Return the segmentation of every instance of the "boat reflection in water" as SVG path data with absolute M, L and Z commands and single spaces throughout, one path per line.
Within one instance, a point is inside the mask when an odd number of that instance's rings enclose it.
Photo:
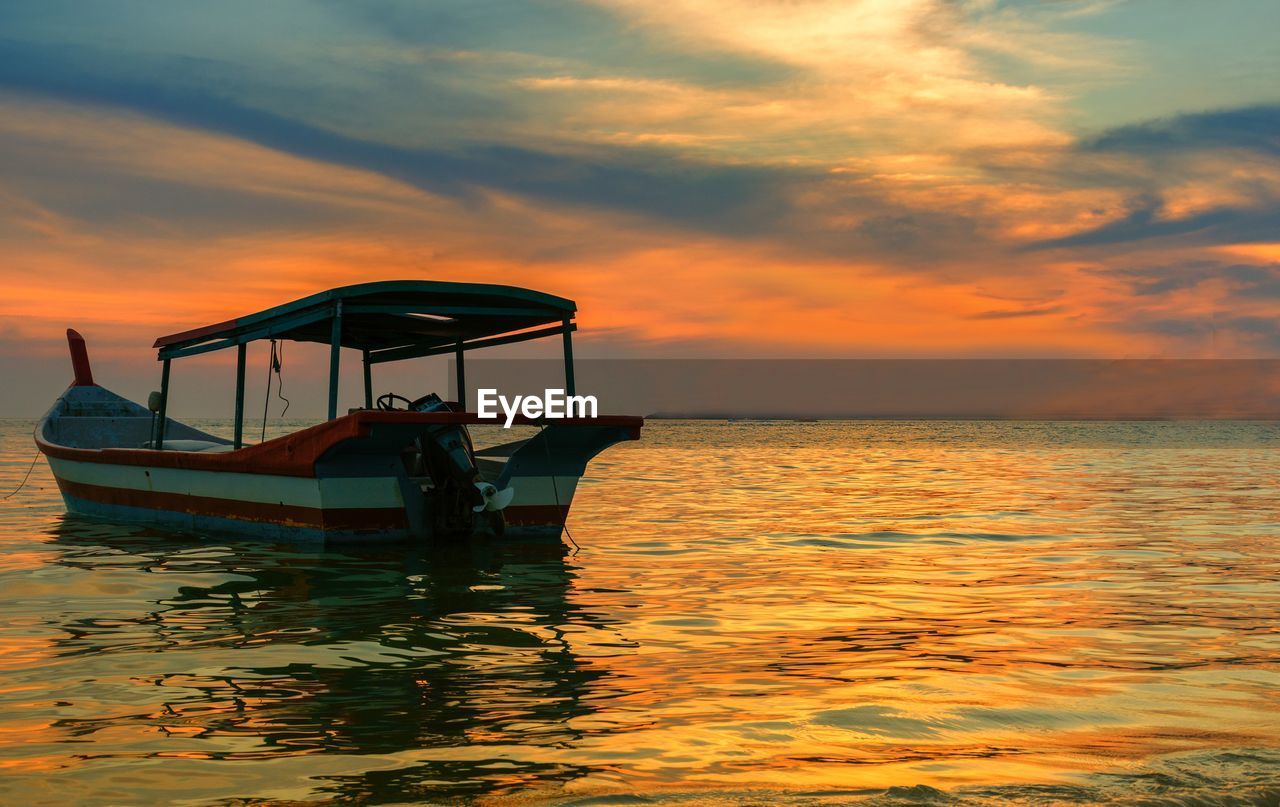
M 566 636 L 598 629 L 606 644 L 612 638 L 608 624 L 571 603 L 574 570 L 560 548 L 463 543 L 446 552 L 400 547 L 306 552 L 294 547 L 237 543 L 231 548 L 69 519 L 57 530 L 61 565 L 142 574 L 161 596 L 145 612 L 123 613 L 106 608 L 102 618 L 69 621 L 53 652 L 57 656 L 91 654 L 112 671 L 112 682 L 138 685 L 127 708 L 116 698 L 93 713 L 57 722 L 66 743 L 110 736 L 129 751 L 111 756 L 251 761 L 320 754 L 383 756 L 381 764 L 319 770 L 297 795 L 365 799 L 464 796 L 557 785 L 585 774 L 585 768 L 528 756 L 539 747 L 557 747 L 612 728 L 588 720 L 593 697 L 607 696 L 603 672 L 580 661 Z M 501 752 L 519 745 L 526 760 Z M 212 792 L 236 791 L 225 782 Z

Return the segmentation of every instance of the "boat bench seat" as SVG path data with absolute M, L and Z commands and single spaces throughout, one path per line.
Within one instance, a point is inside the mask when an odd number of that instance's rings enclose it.
M 230 444 L 204 440 L 186 439 L 165 439 L 164 444 L 164 450 L 180 451 L 202 453 L 219 453 L 232 451 L 234 447 Z M 148 441 L 140 447 L 149 449 L 153 447 L 152 441 Z

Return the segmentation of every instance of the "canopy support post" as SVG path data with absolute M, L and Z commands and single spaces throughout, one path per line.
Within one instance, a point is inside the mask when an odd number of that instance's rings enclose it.
M 162 363 L 162 373 L 159 408 L 157 414 L 157 422 L 155 439 L 153 443 L 153 449 L 163 450 L 167 411 L 167 400 L 169 387 L 171 359 L 165 358 Z
M 363 372 L 364 400 L 364 408 L 368 410 L 373 408 L 373 392 L 371 372 L 371 364 L 368 349 L 362 350 Z
M 244 404 L 247 344 L 241 342 L 237 347 L 237 368 L 235 404 L 234 439 L 233 448 L 239 450 L 243 445 Z
M 460 338 L 456 344 L 455 352 L 456 370 L 456 378 L 458 402 L 462 411 L 467 411 L 467 392 L 465 376 L 465 368 L 463 343 Z
M 570 319 L 563 319 L 563 339 L 565 370 L 565 393 L 570 396 L 575 395 L 575 383 L 571 334 L 572 332 Z
M 337 416 L 337 411 L 342 323 L 342 300 L 338 300 L 335 305 L 334 312 L 331 323 L 330 358 L 329 390 L 328 401 L 328 419 L 333 421 Z

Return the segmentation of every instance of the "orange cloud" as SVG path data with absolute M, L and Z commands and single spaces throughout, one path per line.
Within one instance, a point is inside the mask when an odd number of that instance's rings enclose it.
M 59 211 L 11 179 L 0 185 L 0 217 L 20 237 L 9 239 L 0 312 L 11 339 L 25 341 L 22 351 L 61 353 L 61 329 L 70 325 L 93 331 L 96 352 L 143 361 L 154 335 L 239 315 L 329 287 L 378 278 L 410 277 L 507 283 L 542 289 L 577 299 L 582 309 L 580 350 L 665 355 L 825 355 L 882 356 L 997 355 L 1200 355 L 1164 335 L 1127 331 L 1125 313 L 1151 317 L 1211 313 L 1223 290 L 1211 286 L 1142 301 L 1099 271 L 1105 264 L 1003 252 L 970 244 L 922 262 L 890 253 L 818 257 L 764 236 L 712 236 L 624 214 L 530 201 L 515 194 L 476 190 L 461 198 L 431 194 L 378 174 L 304 159 L 227 137 L 161 124 L 138 116 L 8 99 L 0 134 L 16 147 L 64 153 L 90 170 L 159 179 L 196 189 L 218 188 L 263 205 L 299 205 L 308 214 L 290 226 L 241 214 L 234 203 L 209 214 L 230 219 L 226 227 L 188 232 L 171 221 L 131 220 L 106 226 Z M 970 215 L 983 221 L 999 245 L 1075 231 L 1124 213 L 1120 194 L 985 180 L 946 154 L 921 154 L 863 158 L 831 173 L 831 180 L 792 200 L 798 222 L 817 236 L 874 224 L 874 208 L 841 208 L 841 199 L 865 183 L 902 209 Z M 1260 300 L 1247 310 L 1267 311 L 1271 304 Z M 1266 246 L 1238 247 L 1263 256 Z M 1206 187 L 1204 199 L 1226 198 Z

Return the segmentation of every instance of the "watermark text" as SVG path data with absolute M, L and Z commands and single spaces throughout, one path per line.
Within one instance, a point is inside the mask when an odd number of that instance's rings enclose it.
M 517 395 L 510 398 L 499 394 L 495 388 L 479 388 L 477 392 L 477 414 L 480 419 L 496 419 L 505 414 L 504 428 L 510 428 L 517 414 L 530 418 L 562 419 L 567 418 L 597 418 L 598 401 L 594 395 L 567 395 L 563 389 L 546 389 L 542 397 Z

